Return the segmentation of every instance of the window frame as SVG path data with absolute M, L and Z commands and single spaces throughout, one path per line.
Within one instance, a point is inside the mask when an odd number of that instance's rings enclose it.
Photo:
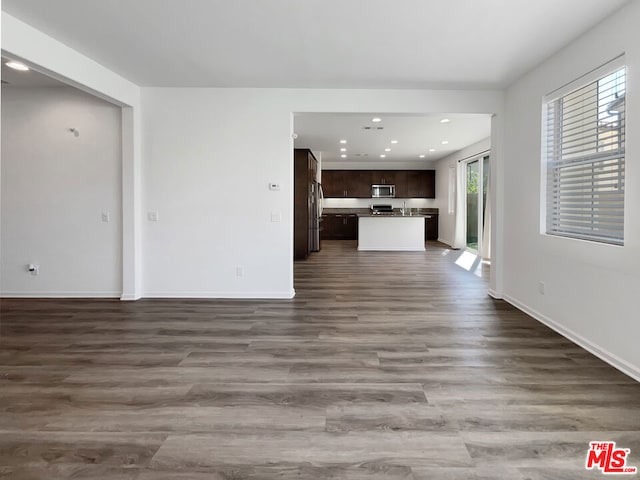
M 626 109 L 628 90 L 628 72 L 624 54 L 591 71 L 575 80 L 544 96 L 542 100 L 541 161 L 540 234 L 548 236 L 578 240 L 601 245 L 624 246 L 625 242 L 625 224 L 627 196 L 624 189 L 625 185 L 626 139 L 626 113 L 623 118 L 624 122 L 621 130 L 622 144 L 621 153 L 617 157 L 618 176 L 623 181 L 618 183 L 622 186 L 622 226 L 620 238 L 609 236 L 599 236 L 593 232 L 574 232 L 551 227 L 549 220 L 550 213 L 558 204 L 548 190 L 554 187 L 549 170 L 553 168 L 558 170 L 569 167 L 575 167 L 569 161 L 563 160 L 564 165 L 556 165 L 552 167 L 550 163 L 557 155 L 549 154 L 550 147 L 563 146 L 563 120 L 555 121 L 553 125 L 549 125 L 549 110 L 560 101 L 582 89 L 600 81 L 625 68 L 624 99 Z M 597 147 L 600 137 L 596 126 L 594 137 L 597 151 L 583 165 L 590 165 L 593 172 L 592 178 L 596 177 L 595 169 L 597 164 L 605 161 L 606 157 L 611 156 L 606 150 L 598 151 Z M 596 122 L 600 120 L 599 101 L 601 92 L 596 85 L 595 100 Z M 593 193 L 592 210 L 598 209 L 598 199 Z M 588 200 L 582 208 L 588 210 Z M 548 202 L 555 202 L 551 206 Z M 554 186 L 560 187 L 559 183 Z

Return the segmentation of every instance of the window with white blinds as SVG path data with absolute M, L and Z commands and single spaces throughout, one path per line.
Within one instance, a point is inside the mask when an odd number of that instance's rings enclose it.
M 625 130 L 625 91 L 626 67 L 618 67 L 587 84 L 546 102 L 546 196 L 546 234 L 564 236 L 619 245 L 624 244 Z

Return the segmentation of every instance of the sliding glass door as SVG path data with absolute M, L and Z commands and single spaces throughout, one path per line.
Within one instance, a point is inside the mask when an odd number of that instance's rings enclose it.
M 489 156 L 485 156 L 467 161 L 465 167 L 465 182 L 466 200 L 465 204 L 466 216 L 466 247 L 477 254 L 482 248 L 483 235 L 486 209 L 487 187 L 489 175 Z
M 480 169 L 480 164 L 479 159 L 466 163 L 466 244 L 467 248 L 474 251 L 478 251 L 480 234 L 479 225 L 479 189 Z

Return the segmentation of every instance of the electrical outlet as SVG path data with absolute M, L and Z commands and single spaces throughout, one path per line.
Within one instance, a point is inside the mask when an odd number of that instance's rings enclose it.
M 543 295 L 545 294 L 545 283 L 541 281 L 540 281 L 538 285 L 538 289 L 540 294 Z
M 154 222 L 158 221 L 158 212 L 156 211 L 149 211 L 147 217 L 148 215 L 148 221 L 150 221 Z
M 102 222 L 108 223 L 109 221 L 110 223 L 110 213 L 108 212 L 102 212 L 101 216 Z
M 33 264 L 28 264 L 27 267 L 28 272 L 35 276 L 39 275 L 39 265 Z
M 244 273 L 244 271 L 243 267 L 239 267 L 241 266 L 237 267 L 236 268 L 236 276 L 239 277 L 243 277 Z

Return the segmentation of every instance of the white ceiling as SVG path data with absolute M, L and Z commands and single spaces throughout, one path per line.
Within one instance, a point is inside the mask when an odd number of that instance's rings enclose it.
M 324 88 L 502 88 L 630 0 L 252 0 L 2 0 L 2 9 L 48 34 L 140 85 L 151 86 L 317 87 Z
M 315 152 L 322 152 L 322 162 L 363 163 L 375 162 L 385 166 L 391 166 L 395 163 L 404 162 L 413 162 L 422 163 L 437 160 L 490 136 L 491 128 L 491 119 L 489 115 L 425 115 L 343 114 L 309 113 L 294 116 L 294 130 L 298 137 L 294 142 L 296 148 L 308 148 Z M 375 123 L 371 121 L 375 117 L 382 118 L 381 122 Z M 449 119 L 450 123 L 440 123 L 443 118 Z M 346 144 L 339 144 L 341 139 L 347 140 Z M 342 159 L 340 154 L 346 154 L 348 158 Z M 339 148 L 346 148 L 347 152 L 341 152 Z M 398 144 L 392 144 L 391 140 L 397 140 Z M 449 141 L 443 146 L 442 141 Z M 392 151 L 386 152 L 386 147 Z M 381 158 L 381 153 L 387 157 Z M 435 152 L 428 151 L 435 148 Z M 421 154 L 426 156 L 420 159 Z

